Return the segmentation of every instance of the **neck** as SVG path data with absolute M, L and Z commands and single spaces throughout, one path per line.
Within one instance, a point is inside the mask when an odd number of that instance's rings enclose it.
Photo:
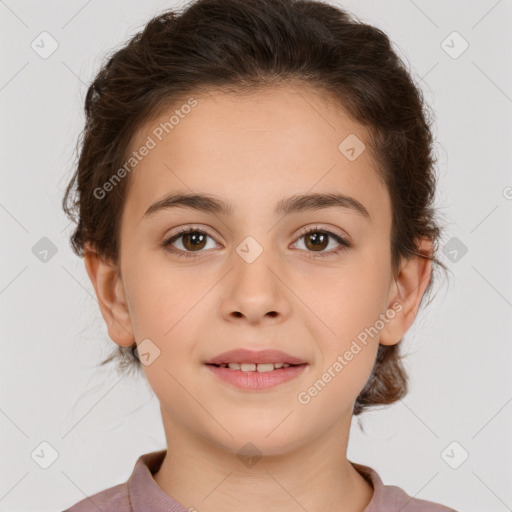
M 339 436 L 339 426 L 306 444 L 279 455 L 261 455 L 251 458 L 239 456 L 174 423 L 164 421 L 167 440 L 167 452 L 160 469 L 152 476 L 163 491 L 188 508 L 208 512 L 221 510 L 227 512 L 243 510 L 249 512 L 265 510 L 278 510 L 282 512 L 296 512 L 300 510 L 322 510 L 326 512 L 363 512 L 373 496 L 373 488 L 346 458 L 348 434 Z

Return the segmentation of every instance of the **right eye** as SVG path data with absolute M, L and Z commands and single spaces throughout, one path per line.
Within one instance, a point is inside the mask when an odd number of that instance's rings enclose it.
M 194 252 L 206 252 L 201 250 L 205 247 L 207 238 L 214 238 L 208 232 L 201 229 L 189 227 L 190 228 L 183 228 L 176 234 L 165 240 L 163 244 L 164 249 L 171 253 L 175 254 L 180 257 L 195 257 Z M 178 240 L 184 249 L 176 248 L 173 244 Z

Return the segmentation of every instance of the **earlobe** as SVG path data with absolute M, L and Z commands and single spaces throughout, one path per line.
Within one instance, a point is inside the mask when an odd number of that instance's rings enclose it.
M 114 342 L 121 346 L 131 346 L 134 342 L 133 330 L 124 292 L 124 288 L 117 268 L 109 262 L 104 260 L 90 244 L 86 244 L 84 248 L 84 262 L 87 272 L 95 290 L 101 313 L 106 323 L 109 336 Z
M 416 255 L 406 260 L 390 288 L 390 298 L 388 308 L 388 318 L 391 316 L 389 312 L 394 311 L 393 317 L 385 326 L 381 331 L 379 342 L 383 345 L 394 345 L 400 341 L 413 323 L 418 311 L 423 296 L 432 276 L 432 265 L 429 259 Z M 432 246 L 431 241 L 427 240 L 423 240 L 419 246 L 419 252 L 430 254 Z

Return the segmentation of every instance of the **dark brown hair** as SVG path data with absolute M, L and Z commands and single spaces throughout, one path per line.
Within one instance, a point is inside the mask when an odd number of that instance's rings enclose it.
M 363 23 L 340 8 L 320 1 L 296 0 L 197 0 L 176 11 L 168 10 L 153 18 L 121 48 L 109 55 L 87 91 L 85 102 L 86 125 L 81 135 L 77 168 L 66 190 L 63 205 L 65 212 L 77 225 L 71 237 L 72 249 L 82 258 L 85 242 L 92 244 L 101 256 L 117 264 L 119 256 L 119 226 L 130 177 L 121 180 L 100 201 L 93 192 L 104 185 L 126 161 L 134 135 L 139 128 L 181 98 L 215 89 L 240 93 L 281 84 L 304 84 L 326 93 L 355 120 L 370 131 L 367 143 L 389 192 L 392 206 L 391 256 L 393 275 L 397 275 L 402 258 L 418 255 L 446 268 L 436 257 L 440 229 L 434 217 L 435 176 L 431 120 L 420 89 L 413 81 L 404 64 L 392 48 L 389 38 L 379 28 Z M 353 414 L 357 415 L 370 406 L 395 402 L 407 394 L 407 376 L 397 345 L 379 347 L 373 371 L 355 403 Z M 101 365 L 116 359 L 122 371 L 140 366 L 134 344 L 128 348 L 119 346 Z M 433 251 L 420 254 L 417 243 L 422 237 L 433 241 Z M 426 290 L 432 288 L 433 276 Z

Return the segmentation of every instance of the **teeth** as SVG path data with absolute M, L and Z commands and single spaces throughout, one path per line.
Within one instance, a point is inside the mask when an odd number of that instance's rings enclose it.
M 256 368 L 258 372 L 266 372 L 274 370 L 274 364 L 270 363 L 266 364 L 258 364 Z
M 265 372 L 274 370 L 275 369 L 286 368 L 291 365 L 287 363 L 262 363 L 258 364 L 252 363 L 230 363 L 228 364 L 224 363 L 219 366 L 222 368 L 228 368 L 232 370 L 251 371 Z

